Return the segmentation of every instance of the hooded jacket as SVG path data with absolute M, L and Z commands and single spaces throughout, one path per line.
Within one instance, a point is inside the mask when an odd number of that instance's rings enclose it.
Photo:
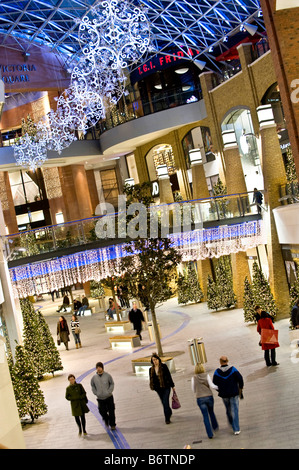
M 218 395 L 223 398 L 228 398 L 233 397 L 239 395 L 239 389 L 242 389 L 244 385 L 243 377 L 239 372 L 234 366 L 224 365 L 217 369 L 214 373 L 213 379 L 213 383 L 218 386 Z

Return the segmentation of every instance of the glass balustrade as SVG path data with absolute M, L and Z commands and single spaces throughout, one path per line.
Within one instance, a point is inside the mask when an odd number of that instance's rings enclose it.
M 124 217 L 120 217 L 119 213 L 94 217 L 21 232 L 2 237 L 4 251 L 8 260 L 16 260 L 21 258 L 54 252 L 61 253 L 67 248 L 97 243 L 100 239 L 95 230 L 98 222 L 102 229 L 102 239 L 125 239 L 119 234 L 124 232 Z M 235 195 L 227 195 L 189 201 L 183 201 L 166 204 L 154 205 L 153 210 L 163 226 L 163 234 L 184 232 L 222 223 L 233 223 L 233 219 L 257 215 L 257 206 L 252 203 L 253 193 L 243 193 Z M 112 228 L 112 232 L 108 230 L 109 223 Z

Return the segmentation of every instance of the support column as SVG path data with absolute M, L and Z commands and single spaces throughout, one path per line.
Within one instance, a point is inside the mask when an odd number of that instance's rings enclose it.
M 265 202 L 268 207 L 268 212 L 264 214 L 263 219 L 266 225 L 265 229 L 267 232 L 267 248 L 269 271 L 269 282 L 278 310 L 277 318 L 286 318 L 289 314 L 289 291 L 284 261 L 282 255 L 281 247 L 279 243 L 273 212 L 274 208 L 280 205 L 279 201 L 280 195 L 279 189 L 281 185 L 286 183 L 286 176 L 279 141 L 277 134 L 276 125 L 273 118 L 272 123 L 260 119 L 261 151 L 262 157 L 261 161 L 264 178 L 265 196 Z M 259 107 L 258 114 L 261 108 L 265 109 L 265 107 Z
M 61 167 L 62 180 L 62 191 L 67 214 L 67 221 L 69 221 L 91 217 L 93 212 L 92 207 L 91 199 L 89 191 L 88 182 L 85 169 L 83 165 L 69 165 L 71 166 Z
M 196 153 L 197 157 L 194 156 L 195 152 L 190 152 L 190 156 L 192 173 L 192 185 L 193 199 L 209 198 L 210 196 L 207 184 L 201 155 L 199 148 Z M 199 279 L 201 281 L 204 297 L 203 301 L 207 301 L 207 281 L 208 275 L 212 275 L 210 260 L 209 258 L 197 261 L 197 267 Z
M 174 202 L 174 201 L 170 180 L 168 173 L 167 166 L 165 165 L 160 165 L 161 166 L 157 167 L 159 184 L 160 199 L 160 203 L 166 203 L 166 204 Z
M 247 189 L 244 176 L 241 158 L 234 131 L 224 131 L 222 135 L 224 139 L 224 149 L 225 175 L 227 191 L 228 194 L 247 193 Z M 236 308 L 243 308 L 244 286 L 244 281 L 246 276 L 250 280 L 250 272 L 246 256 L 246 252 L 231 253 L 231 262 L 233 278 L 233 288 L 237 298 Z

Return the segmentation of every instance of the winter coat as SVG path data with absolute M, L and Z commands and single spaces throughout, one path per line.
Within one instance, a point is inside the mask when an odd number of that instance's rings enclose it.
M 66 321 L 62 323 L 63 322 L 58 321 L 57 326 L 57 336 L 58 334 L 62 343 L 66 343 L 70 341 L 69 334 L 69 329 Z
M 155 366 L 152 366 L 149 371 L 150 385 L 151 390 L 159 391 L 162 388 L 173 388 L 175 385 L 172 379 L 172 377 L 167 365 L 162 363 L 161 363 L 159 367 L 159 374 L 157 375 L 155 370 Z
M 261 330 L 264 329 L 270 329 L 274 330 L 274 326 L 271 319 L 269 318 L 261 318 L 258 322 L 257 326 L 257 330 L 259 334 L 261 334 Z M 267 350 L 274 349 L 280 345 L 278 344 L 268 344 L 262 343 L 262 350 Z
M 213 383 L 218 386 L 218 395 L 222 398 L 229 398 L 234 397 L 239 395 L 239 389 L 243 389 L 244 384 L 242 375 L 239 372 L 234 366 L 225 365 L 217 369 L 214 373 L 213 379 Z
M 84 387 L 82 385 L 75 382 L 75 384 L 71 385 L 68 386 L 66 390 L 65 398 L 71 402 L 71 406 L 72 416 L 81 416 L 84 414 L 89 412 L 89 408 L 86 404 L 88 401 Z
M 113 395 L 112 394 L 114 389 L 114 382 L 112 376 L 108 373 L 104 371 L 102 374 L 96 374 L 92 377 L 91 381 L 91 385 L 92 391 L 97 397 L 97 399 L 102 400 L 104 400 L 108 398 Z
M 128 316 L 129 321 L 133 324 L 134 329 L 139 330 L 143 329 L 142 328 L 142 322 L 146 321 L 145 320 L 142 311 L 139 309 L 133 310 L 135 309 L 131 309 Z

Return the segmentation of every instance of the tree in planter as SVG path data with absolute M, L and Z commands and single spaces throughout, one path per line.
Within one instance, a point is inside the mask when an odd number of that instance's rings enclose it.
M 90 284 L 90 294 L 92 298 L 98 299 L 99 305 L 101 308 L 101 301 L 105 296 L 105 291 L 101 283 L 102 282 L 91 281 Z
M 121 264 L 124 274 L 122 278 L 123 282 L 127 287 L 132 296 L 138 298 L 140 293 L 139 286 L 143 286 L 143 293 L 147 298 L 152 318 L 158 354 L 163 357 L 163 352 L 160 337 L 156 314 L 156 307 L 158 303 L 168 300 L 172 295 L 172 291 L 169 286 L 172 281 L 177 278 L 176 269 L 181 260 L 181 256 L 173 246 L 170 238 L 157 238 L 140 238 L 126 244 L 126 250 L 129 255 L 123 258 Z
M 133 203 L 142 203 L 146 209 L 145 220 L 141 220 L 144 227 L 140 227 L 139 211 L 135 220 L 134 215 L 127 216 L 126 221 L 128 228 L 134 224 L 137 231 L 141 228 L 146 228 L 147 237 L 143 237 L 138 234 L 133 240 L 125 243 L 125 248 L 128 255 L 122 258 L 121 263 L 121 270 L 123 274 L 121 280 L 122 285 L 127 287 L 131 297 L 140 298 L 140 293 L 147 298 L 148 305 L 151 311 L 153 325 L 158 355 L 163 356 L 163 352 L 161 342 L 156 313 L 156 307 L 158 303 L 168 300 L 172 295 L 172 291 L 170 287 L 170 283 L 177 278 L 176 268 L 181 261 L 181 256 L 169 238 L 162 236 L 161 218 L 157 217 L 156 231 L 155 236 L 149 237 L 150 233 L 150 223 L 153 213 L 149 210 L 154 201 L 150 189 L 150 185 L 147 183 L 132 187 L 126 187 L 124 191 L 127 196 L 127 208 Z
M 256 305 L 260 306 L 262 310 L 268 311 L 271 315 L 275 317 L 277 313 L 277 309 L 275 301 L 268 282 L 263 273 L 256 260 L 253 264 L 253 268 L 252 285 L 253 293 L 256 303 Z
M 220 297 L 218 291 L 218 287 L 216 283 L 211 276 L 212 275 L 208 275 L 207 280 L 207 304 L 208 308 L 212 310 L 216 310 L 220 309 L 222 305 L 221 304 Z
M 39 377 L 46 373 L 50 373 L 54 374 L 55 371 L 63 369 L 59 353 L 56 347 L 49 328 L 43 316 L 39 311 L 35 311 L 32 303 L 27 299 L 20 299 L 20 304 L 23 317 L 23 335 L 24 347 L 31 356 L 36 376 Z
M 243 305 L 244 317 L 245 322 L 256 322 L 256 317 L 255 306 L 257 305 L 253 292 L 252 286 L 247 277 L 245 277 L 244 284 L 244 301 Z
M 45 402 L 43 393 L 40 388 L 35 373 L 35 368 L 33 367 L 32 358 L 29 352 L 21 345 L 17 345 L 15 349 L 15 362 L 13 366 L 11 366 L 11 377 L 16 400 L 16 402 L 20 418 L 23 418 L 29 415 L 32 423 L 40 416 L 47 413 L 47 406 Z
M 220 299 L 220 303 L 222 307 L 229 308 L 235 305 L 236 301 L 236 296 L 233 290 L 233 279 L 231 265 L 229 256 L 223 256 L 219 258 L 216 268 L 215 267 L 216 280 L 218 295 Z

